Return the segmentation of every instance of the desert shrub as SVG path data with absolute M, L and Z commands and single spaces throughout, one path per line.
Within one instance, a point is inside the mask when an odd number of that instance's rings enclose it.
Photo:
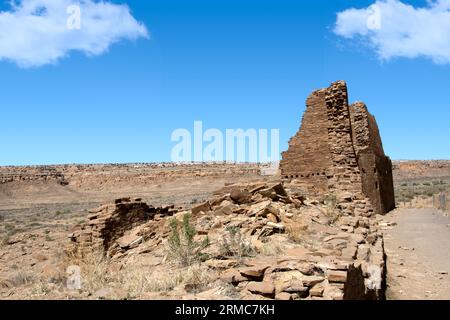
M 19 270 L 10 276 L 8 279 L 0 281 L 0 288 L 9 288 L 18 287 L 31 284 L 34 280 L 34 276 L 25 272 L 21 270 Z
M 286 232 L 288 236 L 289 239 L 295 243 L 301 244 L 303 241 L 303 239 L 308 232 L 308 225 L 297 221 L 293 221 L 287 225 L 286 228 Z
M 233 257 L 240 259 L 246 257 L 254 255 L 255 251 L 251 244 L 241 233 L 240 228 L 236 227 L 228 227 L 226 230 L 226 234 L 223 239 L 220 245 L 220 254 L 224 256 Z
M 179 262 L 181 266 L 189 266 L 196 262 L 207 260 L 207 255 L 201 251 L 210 245 L 209 240 L 207 237 L 202 241 L 195 241 L 194 238 L 197 232 L 194 226 L 190 222 L 191 215 L 187 212 L 184 216 L 181 224 L 177 219 L 173 218 L 170 222 L 170 226 L 171 232 L 168 240 L 170 256 Z
M 128 272 L 120 272 L 116 277 L 116 282 L 114 284 L 126 290 L 132 296 L 138 295 L 147 292 L 161 292 L 173 290 L 177 286 L 183 282 L 183 273 L 176 271 L 158 272 L 147 272 L 145 266 L 133 266 L 126 271 Z
M 97 290 L 107 286 L 117 274 L 112 274 L 108 268 L 109 262 L 101 250 L 96 250 L 82 255 L 67 253 L 65 258 L 64 265 L 65 270 L 71 266 L 77 266 L 80 268 L 80 272 L 82 289 L 90 292 L 94 292 Z
M 187 269 L 182 275 L 183 282 L 187 291 L 192 292 L 198 292 L 207 287 L 210 283 L 216 279 L 217 275 L 206 267 L 199 264 L 195 264 Z
M 285 252 L 286 248 L 285 244 L 283 240 L 278 238 L 270 237 L 266 243 L 265 241 L 261 247 L 260 252 L 260 253 L 265 256 L 278 256 L 283 253 Z

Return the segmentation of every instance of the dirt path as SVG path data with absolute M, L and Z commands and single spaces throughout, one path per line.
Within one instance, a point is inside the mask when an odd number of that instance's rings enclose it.
M 450 218 L 435 209 L 427 208 L 423 209 L 401 209 L 389 214 L 383 219 L 395 225 L 384 227 L 386 251 L 388 256 L 388 299 L 414 300 L 419 299 L 450 299 Z

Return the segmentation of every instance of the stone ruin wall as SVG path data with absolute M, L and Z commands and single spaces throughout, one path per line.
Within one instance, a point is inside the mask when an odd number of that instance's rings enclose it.
M 301 130 L 290 140 L 288 151 L 284 152 L 280 166 L 283 179 L 294 181 L 311 195 L 318 195 L 336 191 L 344 191 L 352 193 L 362 192 L 369 199 L 376 213 L 383 214 L 391 210 L 395 207 L 391 160 L 385 156 L 375 118 L 368 111 L 366 106 L 362 103 L 348 104 L 347 84 L 343 81 L 334 82 L 329 88 L 314 91 L 307 100 L 307 108 L 302 121 Z
M 327 108 L 328 122 L 328 137 L 329 147 L 331 151 L 333 161 L 332 174 L 329 179 L 329 190 L 335 190 L 346 191 L 354 193 L 361 192 L 361 177 L 352 137 L 352 128 L 350 118 L 350 111 L 348 103 L 348 99 L 347 88 L 345 82 L 341 81 L 333 84 L 327 90 L 327 94 L 325 98 L 325 103 Z
M 311 194 L 326 192 L 328 189 L 328 177 L 332 174 L 329 170 L 332 166 L 332 161 L 330 149 L 328 147 L 328 136 L 327 132 L 328 120 L 326 112 L 326 108 L 323 102 L 325 97 L 325 90 L 319 90 L 311 94 L 307 100 L 307 108 L 302 120 L 302 126 L 303 130 L 298 131 L 296 135 L 289 140 L 289 151 L 283 154 L 283 160 L 280 164 L 283 176 L 287 179 L 298 179 L 307 190 Z
M 148 205 L 139 198 L 134 199 L 128 198 L 115 199 L 114 203 L 105 204 L 95 209 L 89 210 L 88 222 L 76 226 L 74 232 L 68 235 L 71 245 L 66 249 L 69 254 L 82 255 L 97 251 L 107 254 L 116 242 L 129 231 L 150 221 L 155 220 L 155 217 L 170 216 L 177 212 L 174 206 L 162 207 L 156 208 Z
M 385 156 L 377 124 L 375 118 L 369 113 L 365 104 L 361 102 L 357 102 L 350 106 L 352 127 L 355 144 L 355 149 L 362 178 L 362 190 L 371 200 L 376 212 L 383 213 L 391 211 L 395 206 L 392 167 L 392 163 L 389 157 Z

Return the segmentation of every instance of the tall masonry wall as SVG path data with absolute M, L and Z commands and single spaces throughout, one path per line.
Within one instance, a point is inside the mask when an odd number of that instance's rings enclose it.
M 360 102 L 349 105 L 347 87 L 345 81 L 337 81 L 327 88 L 315 91 L 309 96 L 306 102 L 307 107 L 302 120 L 301 128 L 289 142 L 289 149 L 282 154 L 282 159 L 280 166 L 282 177 L 286 180 L 294 180 L 310 194 L 315 195 L 329 193 L 337 190 L 354 193 L 362 192 L 370 201 L 376 213 L 383 214 L 391 210 L 395 207 L 391 160 L 384 153 L 378 127 L 375 118 L 369 113 L 365 104 Z

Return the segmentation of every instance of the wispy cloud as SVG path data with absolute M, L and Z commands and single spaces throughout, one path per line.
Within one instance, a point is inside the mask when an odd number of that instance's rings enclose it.
M 369 7 L 360 9 L 352 8 L 338 13 L 334 33 L 347 39 L 359 41 L 374 50 L 380 59 L 387 60 L 397 57 L 411 58 L 426 57 L 438 64 L 450 64 L 450 0 L 441 0 L 427 1 L 427 5 L 422 7 L 415 7 L 397 0 L 378 0 Z
M 11 61 L 22 67 L 36 67 L 55 63 L 60 59 L 67 56 L 72 51 L 80 51 L 90 56 L 99 55 L 105 53 L 113 43 L 124 39 L 133 40 L 142 37 L 148 37 L 148 32 L 146 26 L 135 19 L 126 5 L 113 4 L 105 1 L 85 0 L 76 1 L 66 0 L 20 0 L 10 2 L 10 10 L 0 12 L 0 59 Z

